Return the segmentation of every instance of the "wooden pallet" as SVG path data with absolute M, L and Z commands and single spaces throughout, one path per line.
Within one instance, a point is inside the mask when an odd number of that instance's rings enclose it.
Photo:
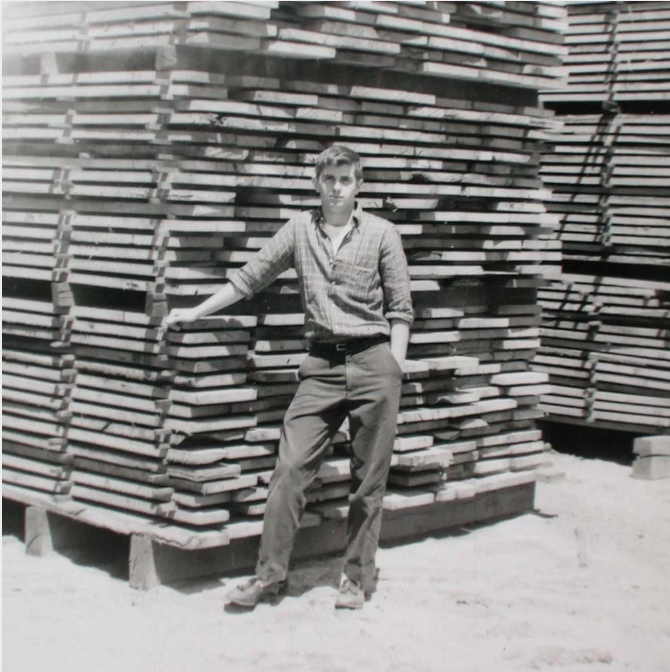
M 179 524 L 151 520 L 130 512 L 112 511 L 99 505 L 57 501 L 54 497 L 4 483 L 2 495 L 25 506 L 25 536 L 27 553 L 39 556 L 86 543 L 95 543 L 96 527 L 129 537 L 129 580 L 131 587 L 147 590 L 162 584 L 195 579 L 252 569 L 258 554 L 258 537 L 262 523 L 249 518 L 227 524 L 225 529 L 190 530 Z M 381 543 L 394 543 L 462 525 L 484 522 L 526 513 L 533 508 L 535 476 L 531 470 L 520 473 L 495 474 L 443 487 L 438 492 L 427 490 L 409 495 L 389 494 L 385 501 L 386 507 L 381 535 Z M 318 506 L 325 506 L 323 517 L 313 511 L 306 513 L 298 533 L 293 556 L 296 561 L 341 551 L 346 540 L 346 524 L 337 513 L 337 504 L 325 502 Z

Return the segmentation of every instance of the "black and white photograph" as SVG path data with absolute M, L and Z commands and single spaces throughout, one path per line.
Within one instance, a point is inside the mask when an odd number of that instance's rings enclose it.
M 554 0 L 302 0 L 4 0 L 2 16 L 2 667 L 9 672 L 670 672 L 670 2 Z

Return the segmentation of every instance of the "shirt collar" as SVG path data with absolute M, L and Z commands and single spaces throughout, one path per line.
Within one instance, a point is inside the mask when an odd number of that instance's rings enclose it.
M 359 229 L 363 219 L 363 211 L 361 206 L 356 202 L 351 218 L 352 230 Z M 325 223 L 325 218 L 320 207 L 313 210 L 313 219 L 320 228 L 323 223 Z

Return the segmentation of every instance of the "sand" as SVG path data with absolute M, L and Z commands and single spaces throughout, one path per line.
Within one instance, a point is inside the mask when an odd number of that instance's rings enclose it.
M 554 467 L 566 475 L 560 482 L 538 483 L 535 513 L 379 550 L 378 563 L 381 572 L 378 591 L 361 612 L 336 611 L 333 607 L 339 571 L 338 559 L 302 565 L 291 576 L 291 593 L 276 606 L 263 604 L 251 612 L 240 613 L 224 609 L 224 593 L 233 580 L 204 581 L 138 593 L 123 579 L 123 555 L 78 559 L 55 554 L 42 558 L 27 557 L 19 537 L 3 532 L 3 672 L 61 671 L 74 672 L 252 672 L 424 672 L 502 672 L 524 670 L 670 672 L 670 480 L 649 482 L 630 478 L 631 467 L 600 460 L 553 454 Z

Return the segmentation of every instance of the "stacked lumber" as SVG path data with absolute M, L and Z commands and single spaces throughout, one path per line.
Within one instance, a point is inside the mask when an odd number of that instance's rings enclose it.
M 22 488 L 29 488 L 59 498 L 68 494 L 72 487 L 72 456 L 68 449 L 67 438 L 70 421 L 70 400 L 75 380 L 74 357 L 66 344 L 69 330 L 68 318 L 57 311 L 51 301 L 25 298 L 20 299 L 4 296 L 3 301 L 2 323 L 3 335 L 3 404 L 2 449 L 3 483 Z
M 670 203 L 667 193 L 670 186 L 670 136 L 666 130 L 670 115 L 664 114 L 635 115 L 621 114 L 570 114 L 562 116 L 563 129 L 552 137 L 552 151 L 544 156 L 541 173 L 546 183 L 554 188 L 550 210 L 561 217 L 559 233 L 566 261 L 605 262 L 613 268 L 637 265 L 660 268 L 666 264 L 670 245 L 670 226 L 666 217 Z
M 366 171 L 361 206 L 396 223 L 407 253 L 416 310 L 385 509 L 392 510 L 472 497 L 478 493 L 534 481 L 534 468 L 543 462 L 544 443 L 535 423 L 549 376 L 529 369 L 541 335 L 537 290 L 560 273 L 560 243 L 551 237 L 561 218 L 547 208 L 548 193 L 539 176 L 539 152 L 554 119 L 537 104 L 537 89 L 560 82 L 562 9 L 541 3 L 133 3 L 93 3 L 31 5 L 28 18 L 9 12 L 5 84 L 3 218 L 5 292 L 16 305 L 2 327 L 27 349 L 16 312 L 50 316 L 43 344 L 67 347 L 69 359 L 57 362 L 75 374 L 63 402 L 68 424 L 62 444 L 69 461 L 69 493 L 74 502 L 171 524 L 196 534 L 223 529 L 229 539 L 259 534 L 284 414 L 298 385 L 297 370 L 306 353 L 296 272 L 288 271 L 263 293 L 221 315 L 167 331 L 163 321 L 170 308 L 197 304 L 254 255 L 294 212 L 319 204 L 311 182 L 316 155 L 335 140 L 361 153 Z M 309 493 L 305 526 L 346 515 L 349 489 L 349 431 L 345 422 Z M 26 282 L 44 298 L 38 307 L 26 300 Z
M 664 19 L 670 18 L 668 3 L 610 3 L 606 5 L 584 4 L 570 7 L 568 37 L 570 74 L 567 89 L 543 94 L 546 106 L 556 111 L 563 128 L 552 133 L 551 151 L 542 156 L 541 175 L 554 192 L 547 209 L 561 218 L 556 237 L 562 242 L 565 275 L 538 293 L 546 315 L 542 330 L 544 343 L 533 368 L 550 375 L 553 393 L 544 397 L 542 405 L 552 420 L 648 434 L 670 432 L 670 361 L 667 337 L 670 324 L 669 284 L 665 270 L 670 260 L 669 188 L 670 148 L 665 128 L 670 118 L 667 113 L 668 61 L 662 46 Z M 608 77 L 586 93 L 586 73 L 609 62 Z
M 155 3 L 120 6 L 111 2 L 52 8 L 49 3 L 35 2 L 5 19 L 5 54 L 27 58 L 47 54 L 108 54 L 114 50 L 158 49 L 174 46 L 205 49 L 210 53 L 234 51 L 244 55 L 325 61 L 452 79 L 476 80 L 534 90 L 565 77 L 560 61 L 564 51 L 561 32 L 566 26 L 564 9 L 544 2 L 527 3 L 381 2 L 222 2 Z
M 670 361 L 667 338 L 670 315 L 668 300 L 670 283 L 654 280 L 643 280 L 612 275 L 600 276 L 566 273 L 562 280 L 539 292 L 540 300 L 546 310 L 542 330 L 542 347 L 534 363 L 534 369 L 550 375 L 552 392 L 542 398 L 542 407 L 553 421 L 575 424 L 588 423 L 597 426 L 647 434 L 670 431 Z
M 670 94 L 668 44 L 670 37 L 670 2 L 614 2 L 592 3 L 570 3 L 565 43 L 568 52 L 564 59 L 568 80 L 565 89 L 543 92 L 544 99 L 551 104 L 577 104 L 609 102 L 634 104 L 643 101 L 667 101 Z

